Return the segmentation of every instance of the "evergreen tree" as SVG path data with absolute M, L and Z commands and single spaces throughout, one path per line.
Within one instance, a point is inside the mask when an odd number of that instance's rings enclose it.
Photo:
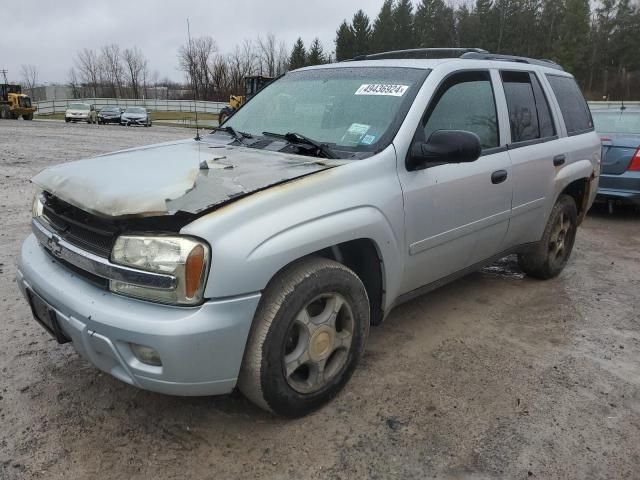
M 562 16 L 559 20 L 558 28 L 558 32 L 552 46 L 551 57 L 560 64 L 567 70 L 574 73 L 582 73 L 586 71 L 587 60 L 588 56 L 588 46 L 590 23 L 590 9 L 589 0 L 565 0 L 564 5 L 564 11 Z
M 306 66 L 306 51 L 302 39 L 299 37 L 294 45 L 290 56 L 289 63 L 289 70 L 292 70 Z
M 353 16 L 351 28 L 353 36 L 353 47 L 355 55 L 363 55 L 371 52 L 371 28 L 368 16 L 361 9 Z
M 482 44 L 479 33 L 479 28 L 477 16 L 474 12 L 469 9 L 466 5 L 462 5 L 455 13 L 455 20 L 457 41 L 457 45 L 461 47 L 474 47 L 479 48 Z
M 337 61 L 347 60 L 354 57 L 354 51 L 355 53 L 354 44 L 355 42 L 352 30 L 345 20 L 337 30 L 335 42 L 336 48 L 335 52 Z
M 392 11 L 393 9 L 393 0 L 384 0 L 382 7 L 374 23 L 371 36 L 372 52 L 380 52 L 391 49 L 394 41 L 394 27 Z
M 326 63 L 326 58 L 324 54 L 322 46 L 317 36 L 313 41 L 309 49 L 309 52 L 307 58 L 307 65 L 311 66 L 312 65 L 317 65 L 321 64 Z
M 419 4 L 414 17 L 414 23 L 415 35 L 417 46 L 430 48 L 437 47 L 451 47 L 455 46 L 455 27 L 453 9 L 445 5 L 444 0 L 422 0 Z
M 399 0 L 392 9 L 393 29 L 393 41 L 391 49 L 408 49 L 416 47 L 415 42 L 413 24 L 413 8 L 411 0 Z

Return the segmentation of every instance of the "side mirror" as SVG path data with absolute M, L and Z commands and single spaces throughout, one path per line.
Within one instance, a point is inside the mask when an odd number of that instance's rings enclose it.
M 456 130 L 438 130 L 431 134 L 427 142 L 415 142 L 411 147 L 407 160 L 407 168 L 410 170 L 417 170 L 429 167 L 443 164 L 472 162 L 478 159 L 481 153 L 481 146 L 479 137 L 474 133 L 466 131 Z

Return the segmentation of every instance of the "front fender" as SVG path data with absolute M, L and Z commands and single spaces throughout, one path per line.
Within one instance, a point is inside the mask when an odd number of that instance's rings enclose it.
M 400 248 L 390 223 L 381 211 L 371 206 L 363 206 L 348 209 L 312 219 L 289 227 L 270 236 L 257 244 L 241 258 L 237 247 L 242 241 L 234 235 L 224 238 L 214 246 L 212 274 L 216 277 L 208 286 L 205 295 L 210 298 L 222 297 L 263 290 L 274 275 L 283 268 L 294 261 L 310 254 L 347 241 L 359 239 L 370 239 L 375 244 L 383 264 L 384 285 L 393 287 L 400 284 L 402 260 L 399 256 Z M 394 298 L 397 292 L 388 292 L 387 298 Z M 220 275 L 224 276 L 224 281 L 220 281 Z

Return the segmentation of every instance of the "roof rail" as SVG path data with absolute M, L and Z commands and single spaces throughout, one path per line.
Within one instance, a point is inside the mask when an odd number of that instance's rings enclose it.
M 386 59 L 427 59 L 450 58 L 457 58 L 467 53 L 486 54 L 490 53 L 485 50 L 477 48 L 418 48 L 414 49 L 398 50 L 357 56 L 347 61 L 373 60 Z
M 545 59 L 534 59 L 526 57 L 489 53 L 487 52 L 466 52 L 460 56 L 460 58 L 467 59 L 487 60 L 506 61 L 536 65 L 538 65 L 565 71 L 562 67 L 553 61 Z
M 360 55 L 346 61 L 378 60 L 383 59 L 431 59 L 454 58 L 484 60 L 507 61 L 543 66 L 564 71 L 562 67 L 553 61 L 546 59 L 536 59 L 525 57 L 491 53 L 483 49 L 477 48 L 417 48 L 415 49 L 398 50 L 364 55 Z

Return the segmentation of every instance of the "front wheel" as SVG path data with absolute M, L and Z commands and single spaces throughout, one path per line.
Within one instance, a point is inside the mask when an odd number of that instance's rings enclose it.
M 539 279 L 548 279 L 557 276 L 564 268 L 571 254 L 577 231 L 577 209 L 575 201 L 571 196 L 562 194 L 552 209 L 541 240 L 537 246 L 530 251 L 518 255 L 518 262 L 520 267 L 526 274 Z
M 248 341 L 238 382 L 239 389 L 258 406 L 283 416 L 298 417 L 317 409 L 334 397 L 348 381 L 362 356 L 369 330 L 369 303 L 365 287 L 355 273 L 340 263 L 317 257 L 309 257 L 287 267 L 270 282 L 261 300 Z

